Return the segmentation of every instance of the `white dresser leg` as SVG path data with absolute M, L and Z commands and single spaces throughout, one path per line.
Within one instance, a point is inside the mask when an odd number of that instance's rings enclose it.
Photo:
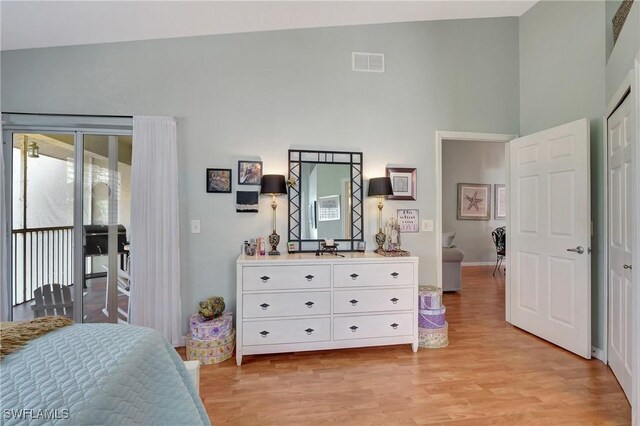
M 242 354 L 240 352 L 236 352 L 236 360 L 237 366 L 241 366 L 242 362 Z
M 419 346 L 417 341 L 414 341 L 412 344 L 412 349 L 415 354 L 418 350 L 418 348 Z

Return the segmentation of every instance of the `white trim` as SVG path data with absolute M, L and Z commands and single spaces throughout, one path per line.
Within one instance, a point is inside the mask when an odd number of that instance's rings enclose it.
M 506 163 L 506 175 L 509 176 L 509 170 L 508 143 L 519 136 L 508 134 L 500 134 L 469 132 L 441 131 L 436 131 L 435 139 L 436 173 L 436 217 L 435 221 L 436 257 L 436 267 L 437 275 L 436 286 L 442 288 L 442 245 L 442 142 L 448 140 L 455 140 L 481 142 L 492 142 L 505 143 L 505 148 L 507 152 Z M 510 323 L 510 310 L 508 302 L 509 284 L 510 280 L 509 275 L 510 268 L 507 269 L 507 276 L 505 286 L 505 320 Z M 510 229 L 510 217 L 508 209 L 507 212 L 507 229 Z M 507 233 L 507 244 L 509 244 L 509 233 Z M 508 267 L 508 259 L 505 259 L 505 265 Z M 508 182 L 507 178 L 507 191 L 509 191 Z
M 462 262 L 461 265 L 462 267 L 469 266 L 495 266 L 496 264 L 496 262 L 494 261 L 492 262 Z
M 605 351 L 601 349 L 594 346 L 592 346 L 591 352 L 592 358 L 594 358 L 599 360 L 606 364 L 606 362 L 604 358 L 605 354 Z

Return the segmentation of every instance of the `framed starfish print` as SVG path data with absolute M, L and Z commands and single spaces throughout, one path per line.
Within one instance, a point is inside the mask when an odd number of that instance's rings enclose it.
M 491 216 L 491 184 L 458 183 L 457 188 L 457 220 L 489 220 Z

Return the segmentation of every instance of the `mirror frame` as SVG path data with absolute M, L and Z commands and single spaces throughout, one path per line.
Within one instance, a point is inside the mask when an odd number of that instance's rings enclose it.
M 288 222 L 288 241 L 293 244 L 293 252 L 315 252 L 321 249 L 321 243 L 324 239 L 302 239 L 301 210 L 300 206 L 301 198 L 300 190 L 301 186 L 300 178 L 302 170 L 302 164 L 306 163 L 319 164 L 344 164 L 350 166 L 351 189 L 351 239 L 334 239 L 338 244 L 338 251 L 358 251 L 360 242 L 364 240 L 363 200 L 364 196 L 362 172 L 363 168 L 363 152 L 322 151 L 312 150 L 288 150 L 289 166 L 289 190 L 288 197 L 289 201 Z

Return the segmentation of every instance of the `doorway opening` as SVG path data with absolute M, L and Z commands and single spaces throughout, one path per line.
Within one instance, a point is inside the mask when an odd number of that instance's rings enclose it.
M 507 260 L 503 250 L 499 258 L 493 234 L 497 229 L 497 242 L 508 243 L 507 225 L 508 205 L 506 197 L 508 193 L 508 167 L 509 161 L 508 142 L 518 136 L 503 134 L 490 134 L 463 132 L 436 132 L 437 185 L 436 242 L 437 246 L 438 284 L 443 290 L 464 292 L 464 281 L 486 275 L 496 282 L 496 288 L 506 300 L 508 289 Z M 508 303 L 504 303 L 507 321 L 509 317 Z

